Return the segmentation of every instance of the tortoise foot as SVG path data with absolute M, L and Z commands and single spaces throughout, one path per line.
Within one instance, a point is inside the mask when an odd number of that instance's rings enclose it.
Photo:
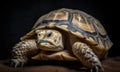
M 104 71 L 103 68 L 99 67 L 100 66 L 95 66 L 95 67 L 87 70 L 87 72 L 103 72 Z
M 10 62 L 10 67 L 16 67 L 14 68 L 19 67 L 23 67 L 24 65 L 27 61 L 23 59 L 11 59 Z

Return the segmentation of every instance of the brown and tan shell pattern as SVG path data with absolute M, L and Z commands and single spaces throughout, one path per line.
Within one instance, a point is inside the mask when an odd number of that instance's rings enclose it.
M 70 32 L 71 34 L 76 36 L 77 37 L 78 37 L 84 41 L 82 42 L 84 42 L 88 43 L 91 47 L 92 48 L 96 51 L 98 52 L 95 52 L 99 54 L 100 51 L 100 54 L 104 52 L 108 51 L 108 50 L 112 45 L 112 43 L 109 38 L 105 30 L 99 21 L 93 17 L 89 15 L 84 12 L 77 10 L 75 10 L 63 8 L 61 9 L 60 9 L 52 11 L 49 13 L 39 18 L 33 27 L 32 31 L 31 31 L 24 36 L 20 38 L 22 39 L 20 40 L 28 39 L 34 35 L 36 33 L 34 32 L 36 29 L 49 28 L 55 28 L 63 30 L 67 32 Z

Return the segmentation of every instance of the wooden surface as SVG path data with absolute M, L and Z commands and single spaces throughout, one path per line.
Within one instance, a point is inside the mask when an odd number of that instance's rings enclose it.
M 60 61 L 56 62 L 54 62 L 48 61 L 50 62 L 41 61 L 41 63 L 36 62 L 32 62 L 32 64 L 29 63 L 25 66 L 21 68 L 17 68 L 9 67 L 7 62 L 9 61 L 7 60 L 0 60 L 0 72 L 84 72 L 87 70 L 83 68 L 80 68 L 79 70 L 79 66 L 80 66 L 78 62 L 73 63 L 75 62 L 58 62 Z M 113 58 L 108 58 L 102 62 L 104 68 L 104 72 L 120 72 L 120 57 L 111 57 Z

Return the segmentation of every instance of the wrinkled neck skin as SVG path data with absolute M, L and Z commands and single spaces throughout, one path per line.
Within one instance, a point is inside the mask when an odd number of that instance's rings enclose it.
M 64 49 L 63 43 L 62 40 L 62 35 L 59 31 L 50 29 L 44 29 L 42 30 L 36 30 L 37 38 L 37 46 L 41 49 L 47 51 L 60 51 Z

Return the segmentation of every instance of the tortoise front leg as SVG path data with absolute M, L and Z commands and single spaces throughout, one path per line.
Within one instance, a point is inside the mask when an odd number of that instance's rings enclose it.
M 101 63 L 98 58 L 94 53 L 90 47 L 86 44 L 81 42 L 78 42 L 74 43 L 74 44 L 72 48 L 72 50 L 74 54 L 83 64 L 84 65 L 91 70 L 90 71 L 90 72 L 94 72 L 95 71 L 96 72 L 103 71 L 103 69 Z
M 28 60 L 28 57 L 30 57 L 36 54 L 39 50 L 39 49 L 36 44 L 36 41 L 34 40 L 26 40 L 22 41 L 17 44 L 13 47 L 12 54 L 12 59 L 10 61 L 10 66 L 15 67 L 21 66 L 20 67 L 24 65 Z

